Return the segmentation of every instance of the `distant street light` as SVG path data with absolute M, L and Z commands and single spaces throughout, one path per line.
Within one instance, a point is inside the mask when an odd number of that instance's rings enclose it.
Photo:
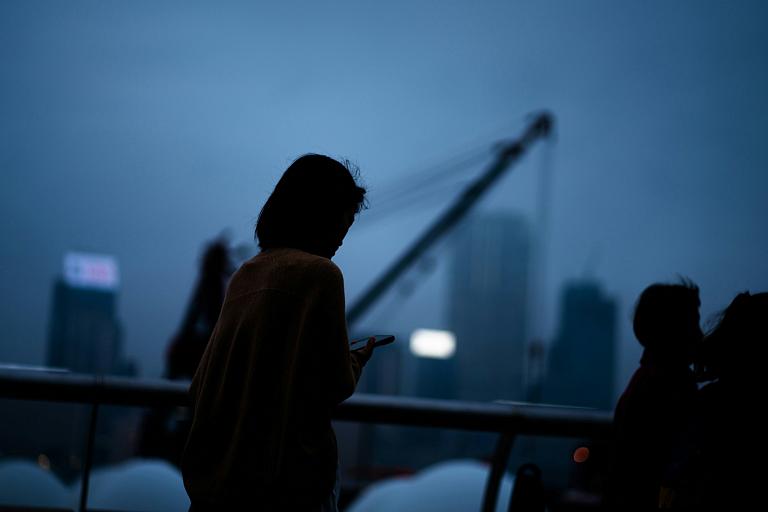
M 456 347 L 456 338 L 453 332 L 445 330 L 423 329 L 418 329 L 412 332 L 410 339 L 410 349 L 413 354 L 419 357 L 441 359 L 446 359 L 450 358 L 454 355 Z

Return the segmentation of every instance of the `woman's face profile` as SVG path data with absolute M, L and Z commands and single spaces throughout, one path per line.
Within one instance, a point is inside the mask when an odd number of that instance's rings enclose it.
M 327 254 L 329 258 L 333 257 L 338 250 L 343 244 L 343 240 L 348 232 L 354 221 L 355 213 L 355 209 L 349 209 L 342 214 L 331 233 L 331 238 L 328 245 Z

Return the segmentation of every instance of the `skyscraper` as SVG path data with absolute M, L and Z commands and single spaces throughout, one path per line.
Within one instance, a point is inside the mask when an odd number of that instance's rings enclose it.
M 613 408 L 616 326 L 616 301 L 605 295 L 597 281 L 580 281 L 567 284 L 562 291 L 559 331 L 551 347 L 548 370 L 544 390 L 544 398 L 546 402 L 564 405 L 583 406 L 609 410 Z
M 599 282 L 592 280 L 581 280 L 566 284 L 562 290 L 560 300 L 560 316 L 557 334 L 550 347 L 546 374 L 543 383 L 542 400 L 547 403 L 609 410 L 613 408 L 614 359 L 616 348 L 616 301 L 605 294 Z M 526 456 L 537 461 L 550 484 L 559 487 L 568 486 L 574 474 L 588 466 L 574 462 L 574 450 L 581 446 L 588 446 L 593 452 L 590 465 L 603 464 L 599 454 L 603 452 L 603 446 L 588 439 L 536 438 L 524 445 Z
M 135 373 L 133 366 L 122 354 L 122 328 L 117 316 L 117 299 L 119 280 L 117 263 L 112 256 L 77 253 L 69 253 L 64 256 L 63 272 L 54 282 L 50 314 L 46 363 L 50 366 L 69 369 L 73 372 L 95 374 L 130 375 Z M 84 449 L 83 444 L 90 420 L 90 407 L 84 404 L 61 404 L 7 400 L 0 402 L 0 417 L 9 419 L 0 423 L 0 451 L 3 455 L 25 458 L 35 458 L 62 478 L 69 481 L 81 476 Z M 126 433 L 137 423 L 136 410 L 117 407 L 101 407 L 98 418 L 98 435 L 111 441 L 107 444 L 97 442 L 93 455 L 94 466 L 123 460 L 133 449 L 132 435 Z
M 449 313 L 448 323 L 456 336 L 456 398 L 467 400 L 489 400 L 496 399 L 519 400 L 524 399 L 524 383 L 531 241 L 530 229 L 525 218 L 519 214 L 497 212 L 477 214 L 468 218 L 456 233 L 449 274 Z
M 64 368 L 81 373 L 128 375 L 135 373 L 133 365 L 124 359 L 122 352 L 122 328 L 117 315 L 117 295 L 119 283 L 117 260 L 110 256 L 79 253 L 67 253 L 64 258 L 63 275 L 54 283 L 49 330 L 47 361 L 48 366 Z

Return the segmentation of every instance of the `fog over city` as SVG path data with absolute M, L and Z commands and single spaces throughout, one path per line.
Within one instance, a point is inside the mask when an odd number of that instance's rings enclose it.
M 478 205 L 478 212 L 522 213 L 543 242 L 533 276 L 535 306 L 528 335 L 550 341 L 556 335 L 563 284 L 582 279 L 597 280 L 618 305 L 617 395 L 636 365 L 641 351 L 631 332 L 631 309 L 638 294 L 650 283 L 688 277 L 700 286 L 703 320 L 725 307 L 737 292 L 768 290 L 766 220 L 768 216 L 768 145 L 763 141 L 768 123 L 768 32 L 768 4 L 759 1 L 729 2 L 634 2 L 299 2 L 202 4 L 183 2 L 0 2 L 0 204 L 1 362 L 44 365 L 53 282 L 61 273 L 65 252 L 78 251 L 115 256 L 120 274 L 118 310 L 124 329 L 124 351 L 137 363 L 140 376 L 160 376 L 167 344 L 180 322 L 195 280 L 203 245 L 224 232 L 249 255 L 256 252 L 252 229 L 260 208 L 287 164 L 307 151 L 352 160 L 369 192 L 369 209 L 362 212 L 335 259 L 344 272 L 348 304 L 356 298 L 492 160 L 499 144 L 519 136 L 532 114 L 546 108 L 555 117 L 554 137 L 535 146 Z M 447 328 L 449 235 L 360 321 L 359 330 L 409 333 L 417 328 Z M 548 205 L 541 205 L 543 173 L 551 173 Z

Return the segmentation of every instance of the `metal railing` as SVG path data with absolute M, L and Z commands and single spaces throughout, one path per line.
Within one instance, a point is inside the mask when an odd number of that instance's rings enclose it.
M 604 439 L 608 437 L 611 426 L 611 412 L 579 408 L 496 402 L 484 403 L 360 394 L 356 394 L 335 409 L 334 419 L 351 422 L 416 426 L 495 433 L 499 435 L 483 497 L 482 512 L 495 511 L 500 486 L 516 435 L 528 435 Z M 86 512 L 89 480 L 92 465 L 96 426 L 100 405 L 111 405 L 153 407 L 188 405 L 188 383 L 170 381 L 55 373 L 0 370 L 0 398 L 90 404 L 91 408 L 85 453 L 79 511 Z

